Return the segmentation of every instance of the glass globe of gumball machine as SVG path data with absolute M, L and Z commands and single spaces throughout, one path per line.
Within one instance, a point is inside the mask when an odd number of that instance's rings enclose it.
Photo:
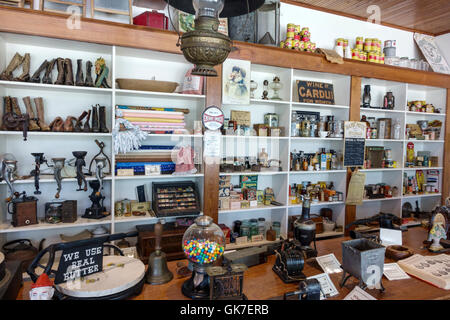
M 184 282 L 182 289 L 182 293 L 186 296 L 192 299 L 209 299 L 209 277 L 206 272 L 206 268 L 210 266 L 223 255 L 225 248 L 225 236 L 219 226 L 212 222 L 212 218 L 208 216 L 199 216 L 191 226 L 186 231 L 183 237 L 182 244 L 182 248 L 187 258 L 193 264 L 193 270 L 191 278 Z
M 280 91 L 283 87 L 282 83 L 280 82 L 280 78 L 277 76 L 275 76 L 273 80 L 273 82 L 271 82 L 269 86 L 273 91 L 273 95 L 271 98 L 271 100 L 282 100 L 279 96 L 279 89 Z

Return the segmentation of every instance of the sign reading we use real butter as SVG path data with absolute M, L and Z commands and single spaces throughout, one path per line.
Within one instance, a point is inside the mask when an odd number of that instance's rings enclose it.
M 334 105 L 334 89 L 333 84 L 319 82 L 298 80 L 297 79 L 296 84 L 298 102 L 308 103 L 323 104 L 327 104 Z

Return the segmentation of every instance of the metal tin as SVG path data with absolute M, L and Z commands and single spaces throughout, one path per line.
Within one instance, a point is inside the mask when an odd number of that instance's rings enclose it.
M 295 32 L 287 32 L 286 35 L 287 38 L 294 38 L 295 34 Z
M 279 118 L 278 114 L 272 113 L 268 113 L 264 115 L 264 123 L 270 127 L 278 127 L 279 122 Z
M 387 40 L 384 42 L 384 46 L 385 48 L 388 47 L 392 47 L 396 48 L 396 40 Z
M 287 26 L 287 32 L 294 32 L 296 31 L 296 27 L 298 27 L 293 23 L 288 23 Z
M 285 41 L 285 48 L 291 49 L 293 48 L 293 44 L 294 40 L 293 38 L 287 38 Z
M 295 33 L 300 34 L 301 32 L 301 26 L 299 25 L 295 25 Z

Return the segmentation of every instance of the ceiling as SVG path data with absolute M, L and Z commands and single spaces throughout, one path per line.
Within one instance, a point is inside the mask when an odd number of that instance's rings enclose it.
M 381 24 L 398 27 L 415 31 L 434 35 L 438 35 L 450 32 L 450 0 L 280 0 L 283 2 L 300 5 L 311 8 L 360 19 L 367 19 L 369 15 L 366 11 L 370 5 L 378 5 L 381 10 Z

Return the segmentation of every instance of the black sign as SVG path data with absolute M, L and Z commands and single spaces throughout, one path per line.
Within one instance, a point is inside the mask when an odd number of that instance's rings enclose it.
M 344 167 L 360 167 L 364 166 L 365 152 L 365 138 L 345 138 L 344 157 Z
M 307 103 L 322 104 L 327 104 L 334 105 L 334 91 L 333 84 L 325 83 L 310 81 L 305 81 L 297 80 L 297 96 L 299 102 Z
M 103 241 L 94 241 L 85 246 L 68 248 L 63 250 L 60 260 L 58 270 L 55 279 L 55 284 L 63 283 L 69 281 L 95 273 L 102 271 L 103 263 Z

